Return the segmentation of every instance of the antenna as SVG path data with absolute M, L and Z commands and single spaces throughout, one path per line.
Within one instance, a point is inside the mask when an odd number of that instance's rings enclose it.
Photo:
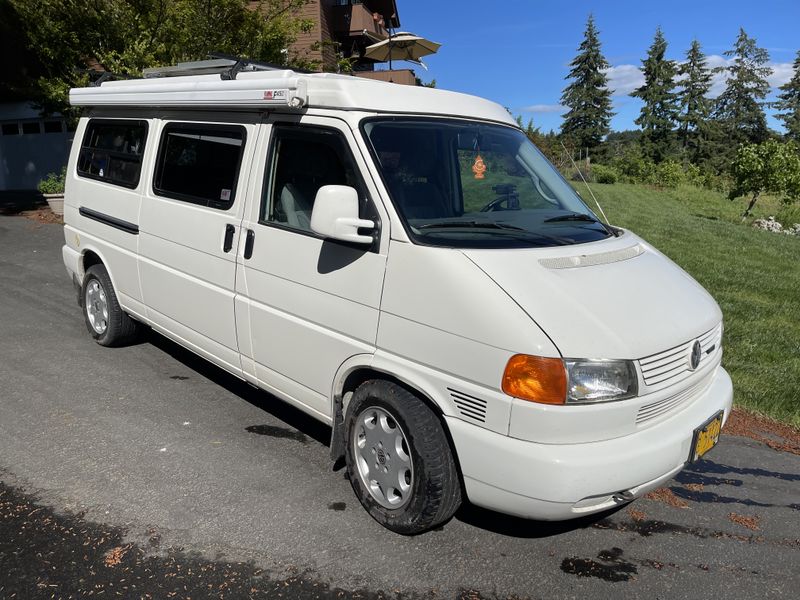
M 564 144 L 563 140 L 560 140 L 560 143 L 565 153 L 568 155 L 573 166 L 575 168 L 590 194 L 598 208 L 601 214 L 607 225 L 611 226 L 611 225 L 602 208 L 597 199 L 577 165 L 569 152 Z

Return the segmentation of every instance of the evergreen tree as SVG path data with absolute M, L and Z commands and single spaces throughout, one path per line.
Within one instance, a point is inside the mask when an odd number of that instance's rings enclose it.
M 707 95 L 711 86 L 712 72 L 706 65 L 706 58 L 701 49 L 700 42 L 694 39 L 686 55 L 686 61 L 679 67 L 678 72 L 683 78 L 680 83 L 681 89 L 678 94 L 679 108 L 678 122 L 679 122 L 678 136 L 683 148 L 688 152 L 692 162 L 698 162 L 703 154 L 704 147 L 709 135 L 707 120 L 710 114 L 712 105 Z
M 786 137 L 791 140 L 795 140 L 800 142 L 800 52 L 799 50 L 797 56 L 794 62 L 794 74 L 790 81 L 780 87 L 782 93 L 778 95 L 779 100 L 775 103 L 775 107 L 781 112 L 775 116 L 781 120 L 786 128 Z
M 727 88 L 718 98 L 714 117 L 720 122 L 726 135 L 728 146 L 732 147 L 741 142 L 760 143 L 768 138 L 768 130 L 763 105 L 770 88 L 766 78 L 771 74 L 772 69 L 765 64 L 770 60 L 767 50 L 758 47 L 755 39 L 749 37 L 741 27 L 740 32 L 732 50 L 725 52 L 725 56 L 734 57 L 733 63 L 724 70 L 728 72 Z
M 639 116 L 635 121 L 641 128 L 643 132 L 644 151 L 658 164 L 669 154 L 673 129 L 678 113 L 676 95 L 673 91 L 675 85 L 676 65 L 674 61 L 665 58 L 667 43 L 659 26 L 656 32 L 653 42 L 648 51 L 647 58 L 642 61 L 645 84 L 633 92 L 631 96 L 640 98 L 644 103 Z
M 607 87 L 607 78 L 604 71 L 610 66 L 602 54 L 598 31 L 595 25 L 594 18 L 591 14 L 587 22 L 583 41 L 579 47 L 577 55 L 570 64 L 571 69 L 566 79 L 573 80 L 562 93 L 561 102 L 570 110 L 564 115 L 560 133 L 570 138 L 580 148 L 595 149 L 610 130 L 610 120 L 614 113 L 611 110 L 611 92 Z

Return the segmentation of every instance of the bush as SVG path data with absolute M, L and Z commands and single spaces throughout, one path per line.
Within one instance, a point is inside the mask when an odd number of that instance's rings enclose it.
M 593 164 L 591 170 L 592 178 L 594 182 L 602 184 L 615 184 L 619 179 L 619 175 L 614 168 L 606 165 L 598 164 Z
M 800 223 L 800 205 L 794 205 L 784 204 L 776 214 L 776 220 L 782 224 L 786 228 L 792 228 L 796 223 Z
M 687 176 L 686 171 L 681 163 L 671 160 L 667 160 L 656 166 L 653 171 L 653 180 L 649 182 L 660 187 L 670 188 L 674 188 L 682 184 L 687 182 Z
M 620 182 L 636 184 L 647 183 L 653 183 L 655 166 L 650 160 L 645 158 L 635 151 L 628 150 L 623 155 L 614 157 L 610 166 L 618 173 Z
M 52 172 L 46 175 L 44 179 L 40 181 L 38 188 L 41 193 L 46 194 L 63 194 L 64 192 L 66 171 L 66 166 L 64 166 L 59 173 Z

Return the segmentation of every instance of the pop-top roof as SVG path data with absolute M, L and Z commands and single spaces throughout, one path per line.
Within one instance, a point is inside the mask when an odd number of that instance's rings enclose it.
M 323 73 L 305 74 L 289 70 L 239 71 L 233 79 L 224 79 L 218 74 L 176 76 L 163 76 L 140 79 L 102 82 L 99 86 L 70 89 L 70 103 L 74 106 L 91 106 L 206 107 L 259 109 L 284 108 L 299 110 L 309 107 L 376 112 L 450 115 L 482 119 L 515 124 L 508 111 L 498 104 L 482 98 L 443 90 L 394 84 L 356 77 Z

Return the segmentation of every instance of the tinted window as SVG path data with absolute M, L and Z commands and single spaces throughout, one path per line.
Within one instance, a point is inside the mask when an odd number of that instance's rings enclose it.
M 44 121 L 44 133 L 60 133 L 63 131 L 62 122 L 60 121 Z
M 2 135 L 19 135 L 19 127 L 17 123 L 6 123 L 2 125 Z
M 230 208 L 234 201 L 239 170 L 245 139 L 244 127 L 185 124 L 169 124 L 164 129 L 159 150 L 154 186 L 156 193 L 163 196 L 224 210 Z
M 310 219 L 317 191 L 324 185 L 347 185 L 357 189 L 360 200 L 360 211 L 362 218 L 373 219 L 377 218 L 357 171 L 346 140 L 337 130 L 313 127 L 275 126 L 273 130 L 273 138 L 270 175 L 272 185 L 266 187 L 265 197 L 262 203 L 261 220 L 283 225 L 296 229 L 311 232 Z
M 24 122 L 22 124 L 23 134 L 40 134 L 40 126 L 39 122 Z
M 134 188 L 138 185 L 148 125 L 143 121 L 123 121 L 93 120 L 88 123 L 79 157 L 77 171 L 82 176 L 100 180 L 125 187 Z

